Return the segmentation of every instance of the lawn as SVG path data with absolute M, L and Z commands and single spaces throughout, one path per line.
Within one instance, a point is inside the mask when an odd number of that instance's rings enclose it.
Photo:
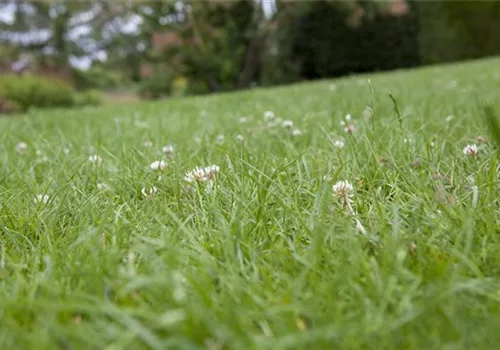
M 500 239 L 499 166 L 497 148 L 483 117 L 482 106 L 487 103 L 500 112 L 500 58 L 474 62 L 210 96 L 72 110 L 49 110 L 0 119 L 0 349 L 492 349 L 500 346 Z

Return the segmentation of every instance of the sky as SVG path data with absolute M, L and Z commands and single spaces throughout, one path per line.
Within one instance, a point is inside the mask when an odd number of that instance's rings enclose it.
M 276 5 L 275 0 L 261 0 L 262 10 L 263 8 L 264 13 L 268 18 L 272 16 L 276 11 Z
M 3 5 L 0 11 L 0 21 L 8 24 L 12 24 L 14 19 L 14 12 L 15 8 L 14 4 L 12 4 L 8 3 L 10 4 Z

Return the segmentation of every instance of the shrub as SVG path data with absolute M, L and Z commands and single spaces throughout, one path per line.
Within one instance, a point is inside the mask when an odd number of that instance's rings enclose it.
M 167 96 L 169 96 L 172 90 L 173 74 L 165 68 L 160 66 L 157 66 L 152 77 L 146 80 L 142 81 L 139 87 L 139 94 L 142 98 L 151 99 L 158 99 Z
M 210 93 L 210 89 L 209 88 L 203 81 L 199 80 L 195 80 L 193 81 L 189 81 L 187 85 L 186 95 L 200 95 Z
M 75 104 L 78 106 L 95 106 L 102 105 L 103 103 L 103 97 L 102 95 L 99 91 L 92 89 L 79 93 L 75 95 Z
M 5 75 L 0 81 L 0 96 L 2 100 L 8 101 L 8 103 L 18 107 L 20 111 L 25 111 L 33 107 L 37 108 L 54 107 L 68 107 L 74 105 L 75 101 L 74 92 L 71 87 L 60 81 L 52 80 L 46 78 L 34 76 L 27 76 Z
M 172 81 L 171 94 L 173 96 L 179 97 L 185 95 L 187 91 L 188 87 L 188 82 L 186 78 L 182 77 L 177 77 Z
M 418 17 L 410 9 L 408 13 L 396 16 L 386 13 L 383 6 L 372 2 L 357 2 L 313 1 L 305 1 L 293 5 L 286 15 L 290 18 L 282 17 L 282 25 L 277 27 L 275 36 L 271 38 L 274 42 L 270 43 L 276 54 L 274 65 L 266 66 L 270 64 L 264 60 L 263 83 L 268 84 L 294 78 L 297 72 L 300 77 L 310 79 L 339 76 L 357 72 L 364 72 L 416 66 L 420 63 L 418 36 Z
M 119 72 L 107 69 L 97 66 L 98 67 L 93 67 L 88 70 L 74 70 L 73 75 L 75 83 L 76 88 L 80 90 L 93 89 L 106 89 L 115 88 L 119 86 L 124 84 L 125 80 L 124 76 Z

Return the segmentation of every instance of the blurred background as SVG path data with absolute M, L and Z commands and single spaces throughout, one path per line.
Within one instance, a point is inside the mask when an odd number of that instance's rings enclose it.
M 381 71 L 478 58 L 500 54 L 500 1 L 418 1 L 396 0 L 292 1 L 288 0 L 126 1 L 47 1 L 41 2 L 12 0 L 0 3 L 0 112 L 6 113 L 26 110 L 33 107 L 74 106 L 153 99 L 227 91 L 348 75 L 355 73 Z

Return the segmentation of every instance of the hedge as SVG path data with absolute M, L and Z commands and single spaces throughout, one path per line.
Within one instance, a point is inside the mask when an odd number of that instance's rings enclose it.
M 18 111 L 24 112 L 33 107 L 37 108 L 56 107 L 69 107 L 75 105 L 75 95 L 73 89 L 65 83 L 58 81 L 36 76 L 31 76 L 3 75 L 0 80 L 0 99 L 6 103 L 14 105 Z
M 102 103 L 102 96 L 97 90 L 90 90 L 80 93 L 76 93 L 70 86 L 63 82 L 38 76 L 24 75 L 26 76 L 10 75 L 5 75 L 0 78 L 0 114 L 6 114 L 18 112 L 24 112 L 32 108 L 43 108 L 66 107 L 89 105 L 98 105 Z

